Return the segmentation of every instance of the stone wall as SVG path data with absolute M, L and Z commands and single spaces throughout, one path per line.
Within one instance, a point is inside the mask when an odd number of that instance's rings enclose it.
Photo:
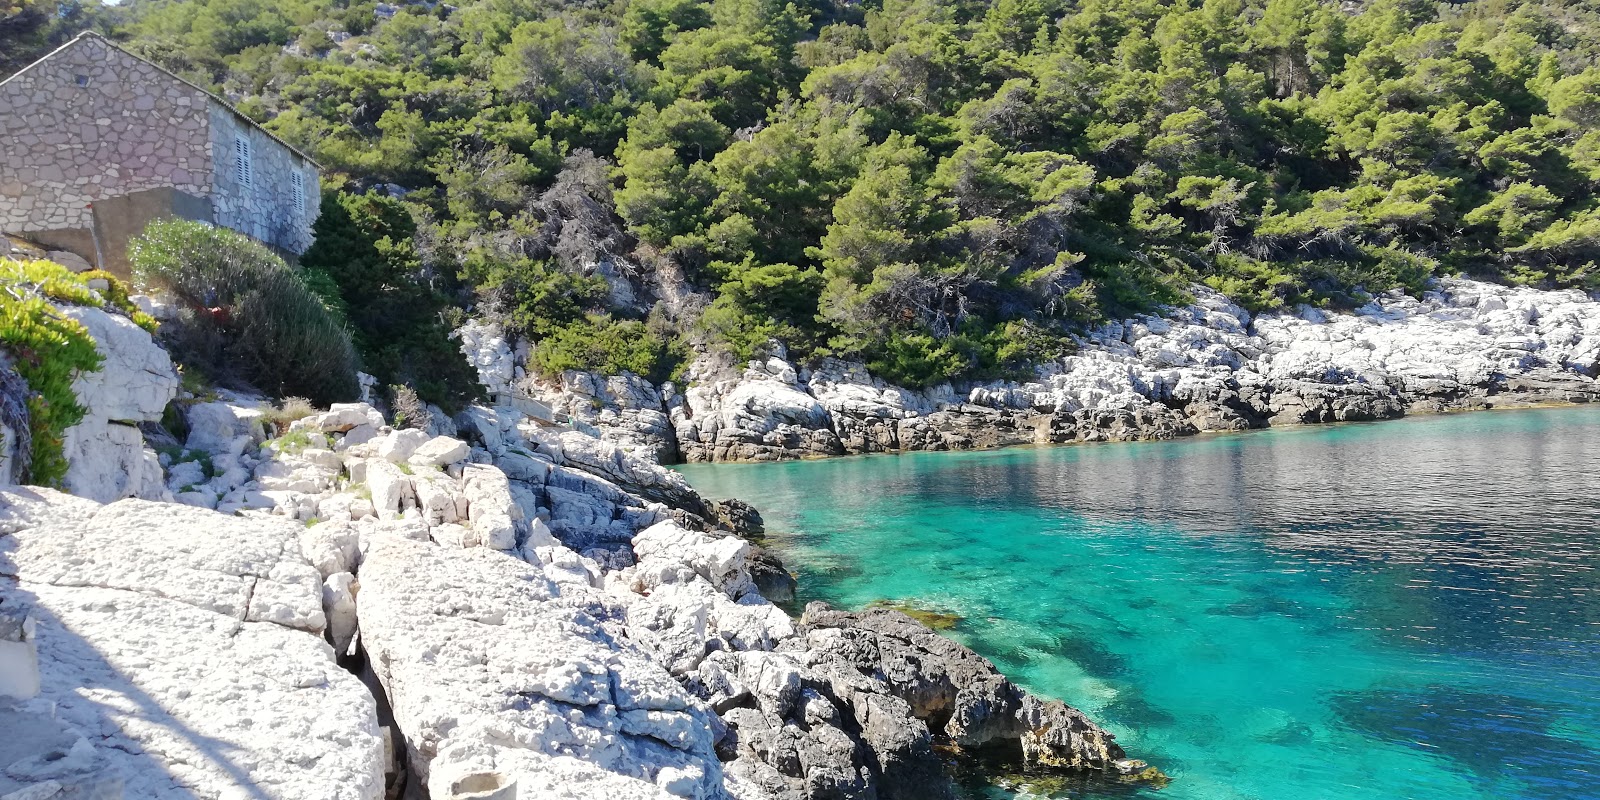
M 294 255 L 302 254 L 312 243 L 311 225 L 319 213 L 320 192 L 317 168 L 312 163 L 221 103 L 212 101 L 209 112 L 212 152 L 217 154 L 214 162 L 212 202 L 216 223 L 241 232 Z M 239 179 L 236 141 L 243 136 L 249 143 L 251 158 L 249 186 L 243 186 Z M 298 199 L 292 183 L 297 173 L 300 177 L 303 194 Z M 304 201 L 297 207 L 296 199 Z
M 194 196 L 209 196 L 213 186 L 206 108 L 213 101 L 203 92 L 126 53 L 96 35 L 85 35 L 0 85 L 0 223 L 0 230 L 16 233 L 91 228 L 90 202 L 159 187 L 170 187 Z

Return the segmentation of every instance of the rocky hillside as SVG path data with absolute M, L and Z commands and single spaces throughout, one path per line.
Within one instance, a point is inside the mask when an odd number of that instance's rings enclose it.
M 665 461 L 768 460 L 904 450 L 956 450 L 1016 444 L 1174 437 L 1204 432 L 1323 422 L 1385 419 L 1409 414 L 1549 402 L 1584 402 L 1600 395 L 1594 376 L 1600 361 L 1600 302 L 1582 292 L 1512 288 L 1464 279 L 1446 279 L 1417 299 L 1393 292 L 1345 315 L 1303 307 L 1297 313 L 1251 314 L 1218 293 L 1194 286 L 1195 303 L 1107 324 L 1076 340 L 1075 353 L 1037 368 L 1033 380 L 947 383 L 915 391 L 877 379 L 860 364 L 827 359 L 808 369 L 776 357 L 740 365 L 703 358 L 690 370 L 687 388 L 637 379 L 568 371 L 559 382 L 524 380 L 525 389 L 638 454 Z
M 740 534 L 758 530 L 759 516 L 746 506 L 703 501 L 679 476 L 591 436 L 525 415 L 512 406 L 473 407 L 424 429 L 395 429 L 369 404 L 343 404 L 290 421 L 255 397 L 184 397 L 158 426 L 147 412 L 94 402 L 96 387 L 127 378 L 129 393 L 162 408 L 179 393 L 170 360 L 147 336 L 96 337 L 106 365 L 139 365 L 138 370 L 80 376 L 90 428 L 143 421 L 161 450 L 112 438 L 72 451 L 72 476 L 112 474 L 132 459 L 156 477 L 86 487 L 91 498 L 20 486 L 0 487 L 0 711 L 6 728 L 31 734 L 0 743 L 0 797 L 376 798 L 585 797 L 645 798 L 926 798 L 952 793 L 939 748 L 984 749 L 1018 765 L 1105 773 L 1107 780 L 1159 780 L 1159 773 L 1126 758 L 1111 736 L 1069 706 L 1028 695 L 973 653 L 895 611 L 843 612 L 814 603 L 797 619 L 768 599 L 792 597 L 793 579 Z

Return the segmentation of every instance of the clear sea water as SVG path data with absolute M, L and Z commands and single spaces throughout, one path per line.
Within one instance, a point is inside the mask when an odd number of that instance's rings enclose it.
M 744 498 L 764 513 L 773 545 L 800 577 L 802 597 L 854 608 L 884 598 L 961 615 L 953 634 L 1029 689 L 1077 705 L 1113 731 L 1130 754 L 1159 766 L 1174 779 L 1163 789 L 1076 788 L 1067 796 L 1215 800 L 1564 800 L 1600 798 L 1600 406 L 1423 417 L 1384 423 L 1284 429 L 1158 442 L 858 457 L 801 463 L 687 466 L 682 470 L 707 496 Z

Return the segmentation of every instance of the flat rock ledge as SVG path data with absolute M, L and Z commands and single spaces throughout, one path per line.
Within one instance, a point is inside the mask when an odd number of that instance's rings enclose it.
M 356 677 L 340 668 L 324 638 L 320 577 L 299 552 L 297 525 L 279 520 L 243 519 L 178 505 L 131 500 L 105 505 L 41 489 L 11 487 L 0 491 L 0 618 L 17 619 L 20 636 L 1 642 L 11 695 L 38 692 L 30 697 L 0 697 L 0 741 L 0 797 L 36 798 L 81 797 L 371 800 L 383 797 L 384 763 L 373 698 Z M 35 669 L 33 686 L 19 686 L 29 668 Z

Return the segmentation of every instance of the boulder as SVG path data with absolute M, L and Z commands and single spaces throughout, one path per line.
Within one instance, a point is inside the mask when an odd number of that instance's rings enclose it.
M 867 675 L 883 683 L 920 720 L 943 723 L 939 732 L 960 746 L 975 746 L 998 740 L 1022 740 L 1025 758 L 1032 764 L 1071 769 L 1112 770 L 1125 755 L 1110 733 L 1092 724 L 1077 710 L 1033 697 L 1011 683 L 987 659 L 932 631 L 899 611 L 873 608 L 860 613 L 837 611 L 820 602 L 809 603 L 801 622 L 806 631 L 806 658 L 808 665 L 839 675 Z
M 503 472 L 493 466 L 469 464 L 462 467 L 461 492 L 468 502 L 470 524 L 484 546 L 497 550 L 513 550 L 517 545 L 516 523 L 521 519 L 521 509 L 513 500 L 508 480 Z
M 179 379 L 168 355 L 149 334 L 127 318 L 96 308 L 58 305 L 60 313 L 85 325 L 104 361 L 98 371 L 78 375 L 72 388 L 85 412 L 82 422 L 68 429 L 64 438 L 69 467 L 63 484 L 70 492 L 102 501 L 128 497 L 160 498 L 165 495 L 165 481 L 153 451 L 147 447 L 137 424 L 159 420 L 167 404 L 176 395 Z
M 428 440 L 417 447 L 409 458 L 410 463 L 421 466 L 436 467 L 454 464 L 467 459 L 471 451 L 466 443 L 458 439 L 445 436 L 438 436 Z
M 250 442 L 259 443 L 266 438 L 264 414 L 260 408 L 244 407 L 223 401 L 212 401 L 188 405 L 184 410 L 184 416 L 188 429 L 185 445 L 188 449 L 209 453 L 217 453 L 231 450 L 237 438 L 244 437 Z
M 470 406 L 459 413 L 454 420 L 462 437 L 476 442 L 491 454 L 501 452 L 505 449 L 504 433 L 499 411 L 481 406 Z
M 401 429 L 393 431 L 377 441 L 375 456 L 396 463 L 403 463 L 408 461 L 422 445 L 428 443 L 431 437 L 425 431 L 414 429 Z
M 394 519 L 404 508 L 408 499 L 413 496 L 411 484 L 407 475 L 394 465 L 382 460 L 370 460 L 365 463 L 364 480 L 370 491 L 370 500 L 378 517 L 385 520 Z
M 365 403 L 335 403 L 330 406 L 328 411 L 303 418 L 291 424 L 291 429 L 312 431 L 326 433 L 343 433 L 358 427 L 369 424 L 376 428 L 384 424 L 383 416 L 370 405 Z
M 91 270 L 95 267 L 83 257 L 69 251 L 61 250 L 50 250 L 46 255 L 47 259 L 66 268 L 75 273 L 79 273 Z
M 167 495 L 164 475 L 155 452 L 147 446 L 142 432 L 136 426 L 109 421 L 100 416 L 86 416 L 82 422 L 67 429 L 62 445 L 70 466 L 61 486 L 73 494 L 105 502 L 127 497 L 159 499 Z

